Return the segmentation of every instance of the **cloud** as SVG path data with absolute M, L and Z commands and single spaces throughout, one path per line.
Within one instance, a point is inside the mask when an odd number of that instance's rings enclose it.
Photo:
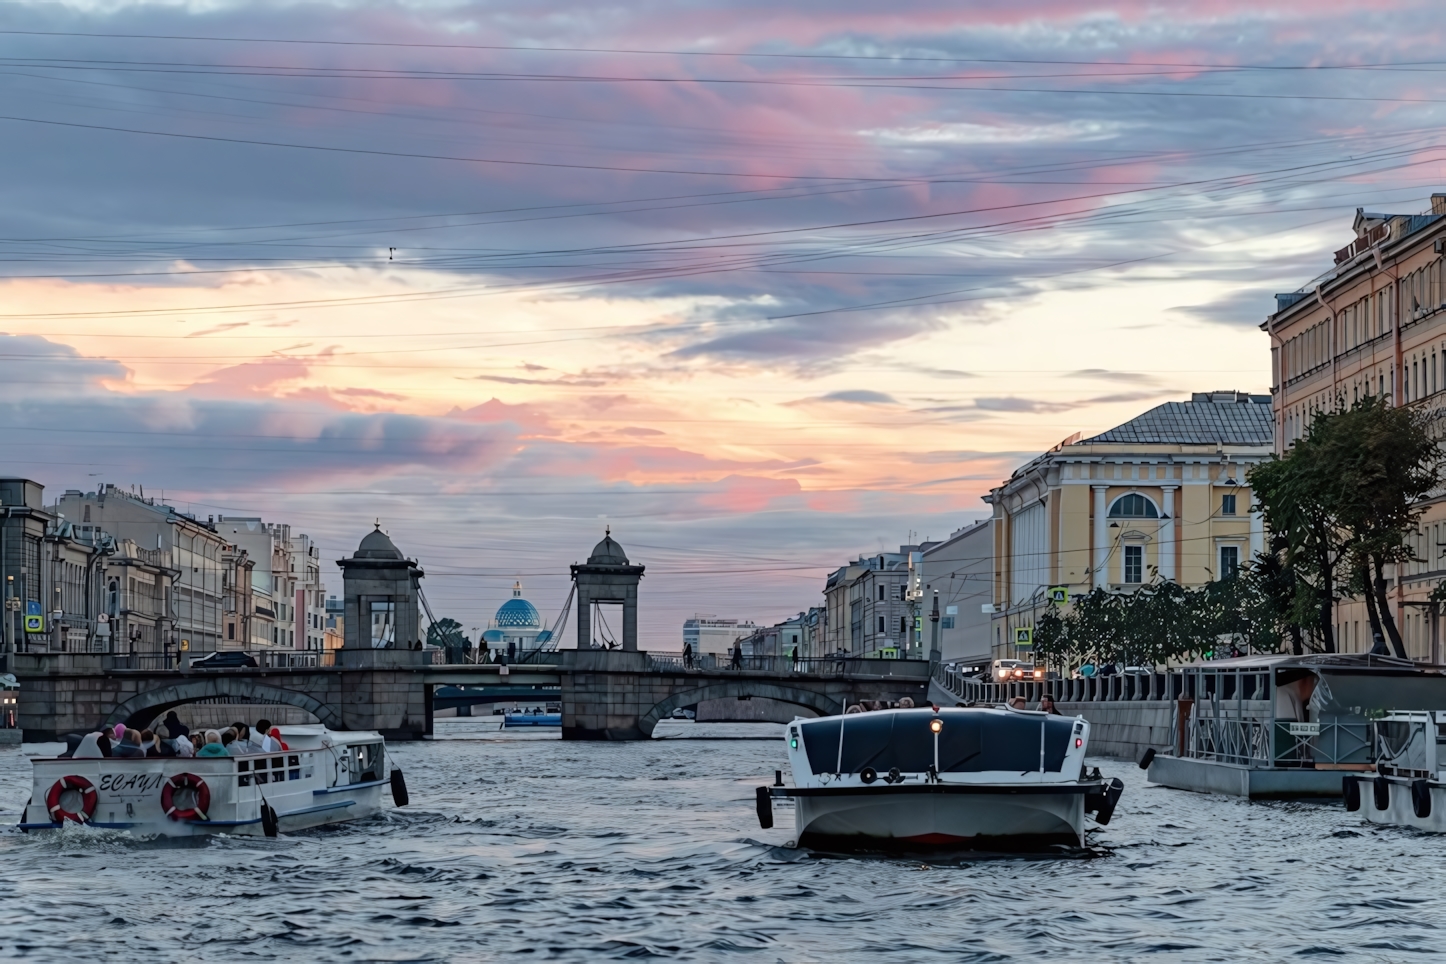
M 1118 371 L 1096 368 L 1090 368 L 1067 373 L 1064 377 L 1089 380 L 1118 382 L 1130 384 L 1150 384 L 1158 382 L 1158 377 L 1152 374 L 1141 372 Z
M 897 400 L 887 393 L 871 390 L 861 390 L 844 390 L 831 392 L 819 397 L 818 401 L 831 402 L 837 402 L 866 405 L 897 404 Z
M 1258 327 L 1274 309 L 1273 295 L 1258 289 L 1241 289 L 1217 299 L 1203 304 L 1173 307 L 1169 309 L 1197 320 L 1222 325 L 1244 327 Z
M 1058 402 L 1010 396 L 1003 397 L 987 397 L 975 399 L 974 404 L 977 408 L 989 412 L 1012 413 L 1052 413 L 1068 411 L 1078 407 L 1077 403 L 1065 402 Z

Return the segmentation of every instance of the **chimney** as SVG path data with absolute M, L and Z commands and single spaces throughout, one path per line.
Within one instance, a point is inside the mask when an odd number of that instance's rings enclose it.
M 1446 215 L 1446 193 L 1433 193 L 1431 197 L 1431 213 L 1437 215 Z

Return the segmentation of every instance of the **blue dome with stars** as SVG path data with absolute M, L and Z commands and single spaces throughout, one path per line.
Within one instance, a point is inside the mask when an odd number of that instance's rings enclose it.
M 492 624 L 499 629 L 538 630 L 542 625 L 539 613 L 531 603 L 522 597 L 522 589 L 520 581 L 513 586 L 513 598 L 508 600 L 499 608 Z

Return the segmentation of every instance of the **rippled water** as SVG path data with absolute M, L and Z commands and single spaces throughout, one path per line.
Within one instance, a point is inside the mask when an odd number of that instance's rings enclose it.
M 1141 770 L 1115 761 L 1096 761 L 1129 785 L 1113 824 L 1095 836 L 1108 855 L 1093 858 L 950 861 L 830 857 L 787 849 L 792 819 L 782 811 L 775 831 L 758 830 L 752 789 L 784 764 L 781 741 L 660 741 L 626 744 L 565 743 L 541 734 L 474 734 L 472 738 L 393 746 L 411 788 L 412 806 L 363 822 L 275 839 L 213 838 L 179 844 L 134 841 L 124 834 L 77 829 L 56 834 L 0 833 L 0 958 L 45 961 L 446 961 L 526 958 L 581 961 L 648 956 L 685 960 L 832 961 L 1236 961 L 1318 957 L 1359 961 L 1420 960 L 1440 956 L 1446 915 L 1440 868 L 1446 865 L 1446 838 L 1368 827 L 1338 805 L 1258 803 L 1144 787 Z M 16 749 L 0 750 L 0 810 L 16 817 L 29 792 L 29 764 Z M 442 730 L 466 733 L 465 721 Z

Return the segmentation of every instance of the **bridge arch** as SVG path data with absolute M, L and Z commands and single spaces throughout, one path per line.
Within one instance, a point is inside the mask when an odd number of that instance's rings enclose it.
M 313 714 L 322 723 L 331 729 L 343 729 L 341 715 L 337 709 L 302 692 L 252 680 L 218 677 L 184 680 L 140 693 L 115 706 L 102 722 L 105 727 L 121 722 L 128 727 L 149 725 L 155 717 L 180 705 L 218 697 L 228 697 L 250 702 L 280 703 L 299 707 Z
M 811 709 L 823 716 L 841 713 L 844 708 L 842 704 L 825 694 L 803 687 L 754 679 L 739 679 L 707 685 L 676 693 L 658 703 L 639 719 L 638 725 L 644 737 L 651 737 L 657 722 L 677 708 L 694 704 L 706 700 L 735 698 L 744 696 L 770 699 Z

